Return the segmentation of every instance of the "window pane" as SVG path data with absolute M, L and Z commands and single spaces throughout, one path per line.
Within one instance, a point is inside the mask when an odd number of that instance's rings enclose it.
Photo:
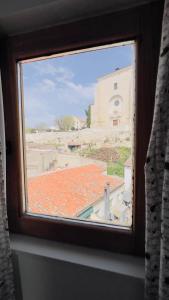
M 134 93 L 135 61 L 135 45 L 133 41 L 128 43 L 120 44 L 74 52 L 39 60 L 25 61 L 19 63 L 21 95 L 21 106 L 23 146 L 23 155 L 24 159 L 23 166 L 26 192 L 25 211 L 32 214 L 38 214 L 62 218 L 76 219 L 90 222 L 122 226 L 130 229 L 132 223 L 133 165 L 134 153 L 133 146 L 135 97 Z

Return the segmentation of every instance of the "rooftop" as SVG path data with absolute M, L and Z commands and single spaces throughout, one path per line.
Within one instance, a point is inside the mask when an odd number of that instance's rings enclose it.
M 33 177 L 28 180 L 28 196 L 29 200 L 28 205 L 28 211 L 34 213 L 57 216 L 68 217 L 75 217 L 79 215 L 82 211 L 93 204 L 100 199 L 103 195 L 105 185 L 109 182 L 111 190 L 115 190 L 123 184 L 123 179 L 116 177 L 108 176 L 103 174 L 103 169 L 96 165 L 92 164 L 86 166 L 74 168 L 66 169 L 45 174 L 37 177 Z
M 105 79 L 109 77 L 111 77 L 115 75 L 116 77 L 116 75 L 121 73 L 123 72 L 132 71 L 133 69 L 133 65 L 128 65 L 128 66 L 120 68 L 117 68 L 110 73 L 108 74 L 106 74 L 97 78 L 97 81 L 100 81 Z

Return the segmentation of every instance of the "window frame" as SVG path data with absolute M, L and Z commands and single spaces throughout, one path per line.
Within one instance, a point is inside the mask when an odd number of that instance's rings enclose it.
M 4 102 L 5 124 L 7 147 L 7 203 L 9 223 L 9 228 L 11 232 L 23 234 L 75 244 L 83 246 L 93 247 L 116 252 L 138 255 L 144 255 L 145 208 L 144 181 L 144 166 L 153 116 L 156 77 L 159 51 L 163 2 L 159 1 L 136 8 L 92 18 L 68 24 L 53 27 L 35 32 L 20 35 L 3 40 L 0 47 L 0 61 Z M 113 227 L 94 225 L 77 221 L 61 220 L 63 219 L 44 218 L 27 215 L 22 213 L 23 203 L 23 196 L 24 192 L 22 182 L 21 149 L 22 145 L 20 135 L 18 89 L 18 83 L 17 62 L 21 60 L 30 59 L 38 57 L 110 44 L 130 40 L 135 40 L 137 44 L 136 59 L 136 100 L 135 151 L 135 158 L 134 167 L 135 171 L 134 182 L 133 211 L 133 230 L 131 231 Z

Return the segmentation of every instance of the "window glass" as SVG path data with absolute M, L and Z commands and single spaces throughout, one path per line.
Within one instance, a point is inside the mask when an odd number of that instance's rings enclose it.
M 59 218 L 66 218 L 102 224 L 122 226 L 129 229 L 132 224 L 132 188 L 134 149 L 133 151 L 135 95 L 134 97 L 135 45 L 133 41 L 126 43 L 73 52 L 30 61 L 23 61 L 19 63 L 21 98 L 21 123 L 23 142 L 23 165 L 24 181 L 26 193 L 24 206 L 26 213 Z M 115 81 L 113 90 L 111 81 Z M 118 85 L 118 95 L 116 90 Z
M 115 106 L 119 106 L 120 102 L 119 100 L 115 100 L 114 104 Z
M 114 83 L 114 89 L 117 89 L 117 83 L 118 82 Z
M 113 126 L 117 126 L 118 125 L 118 121 L 120 120 L 113 120 Z

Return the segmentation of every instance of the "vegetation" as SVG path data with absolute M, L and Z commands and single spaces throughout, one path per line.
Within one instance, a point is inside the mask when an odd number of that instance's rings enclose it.
M 25 129 L 25 132 L 28 133 L 35 133 L 36 131 L 36 129 L 34 128 L 29 128 L 29 127 Z
M 79 152 L 81 156 L 83 156 L 89 158 L 94 158 L 95 160 L 96 152 L 97 151 L 95 148 L 94 149 L 92 144 L 88 144 L 88 147 L 82 150 L 79 151 L 81 152 Z
M 81 155 L 98 160 L 104 161 L 107 162 L 107 175 L 116 175 L 122 177 L 124 177 L 124 164 L 126 160 L 130 157 L 131 153 L 131 149 L 126 147 L 115 147 L 109 148 L 103 147 L 98 149 L 92 148 L 89 144 L 89 147 L 81 152 Z
M 119 162 L 124 163 L 129 157 L 131 153 L 131 149 L 126 147 L 106 147 L 102 147 L 98 149 L 94 148 L 92 144 L 90 144 L 89 143 L 88 148 L 84 149 L 81 154 L 86 157 L 92 158 L 100 160 L 107 162 L 111 161 L 114 162 L 121 161 Z
M 118 151 L 119 157 L 116 162 L 109 161 L 107 164 L 107 175 L 118 175 L 116 176 L 124 177 L 124 164 L 126 160 L 130 157 L 131 153 L 131 149 L 126 147 L 119 147 L 115 149 Z
M 87 110 L 85 110 L 86 118 L 86 123 L 88 128 L 90 128 L 91 124 L 91 105 L 89 105 Z
M 44 122 L 40 122 L 42 123 L 37 124 L 37 126 L 33 128 L 31 127 L 26 127 L 25 130 L 26 133 L 34 133 L 39 132 L 46 131 L 48 127 L 46 123 Z
M 37 130 L 39 131 L 43 131 L 47 129 L 48 127 L 46 123 L 44 122 L 39 123 L 36 127 Z
M 130 157 L 131 153 L 131 148 L 125 147 L 120 147 L 116 148 L 119 154 L 119 158 L 118 162 L 119 161 L 124 164 L 126 160 Z
M 112 163 L 114 162 L 109 162 L 107 165 L 107 175 L 115 175 L 120 177 L 124 177 L 124 165 L 118 162 Z
M 73 117 L 68 115 L 69 116 L 64 116 L 59 119 L 56 120 L 56 123 L 61 131 L 68 131 L 73 129 L 74 127 L 74 119 Z

